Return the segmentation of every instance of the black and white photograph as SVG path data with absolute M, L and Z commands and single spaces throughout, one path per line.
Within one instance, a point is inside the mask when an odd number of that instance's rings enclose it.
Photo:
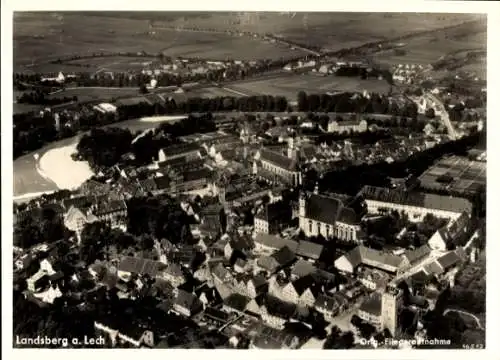
M 9 256 L 2 279 L 12 297 L 10 348 L 17 349 L 189 349 L 486 350 L 486 324 L 498 320 L 486 315 L 487 71 L 499 63 L 487 62 L 487 37 L 496 35 L 488 27 L 489 13 L 456 11 L 429 12 L 422 4 L 422 12 L 320 11 L 241 11 L 236 2 L 232 11 L 211 11 L 90 9 L 86 10 L 15 10 L 10 13 L 12 60 L 12 68 L 1 84 L 13 92 L 1 97 L 13 113 L 3 111 L 2 136 L 12 136 L 12 176 L 6 173 L 8 218 L 3 215 L 2 228 L 13 243 L 3 241 L 3 257 Z

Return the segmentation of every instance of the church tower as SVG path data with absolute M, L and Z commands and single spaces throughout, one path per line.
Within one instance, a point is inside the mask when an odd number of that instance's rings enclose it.
M 402 305 L 403 297 L 403 293 L 402 289 L 400 289 L 393 285 L 389 284 L 382 295 L 382 312 L 381 316 L 382 329 L 388 329 L 393 336 L 397 335 L 399 331 L 399 321 L 398 316 Z
M 299 196 L 299 218 L 301 218 L 305 217 L 306 198 L 306 196 L 304 192 L 301 192 Z

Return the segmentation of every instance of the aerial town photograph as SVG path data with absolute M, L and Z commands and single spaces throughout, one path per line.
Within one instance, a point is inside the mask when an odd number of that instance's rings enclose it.
M 487 14 L 448 13 L 101 11 L 55 12 L 13 12 L 13 177 L 12 348 L 123 349 L 484 349 L 486 345 L 486 98 Z

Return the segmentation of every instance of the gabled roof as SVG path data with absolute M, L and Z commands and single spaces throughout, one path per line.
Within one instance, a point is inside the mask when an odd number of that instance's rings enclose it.
M 431 262 L 433 263 L 427 264 L 424 268 L 425 272 L 429 274 L 438 275 L 442 274 L 444 271 L 440 264 L 436 261 Z
M 411 264 L 412 264 L 430 254 L 431 250 L 429 246 L 425 244 L 413 250 L 407 251 L 404 255 L 408 260 Z
M 291 210 L 289 205 L 284 203 L 280 201 L 275 203 L 265 205 L 259 210 L 255 216 L 255 218 L 270 222 L 278 221 L 281 219 L 284 221 L 289 219 L 291 216 Z
M 211 272 L 213 276 L 219 279 L 220 281 L 225 282 L 231 281 L 233 278 L 231 274 L 222 264 L 223 263 L 218 263 L 217 265 L 211 268 Z
M 127 256 L 122 258 L 121 262 L 118 266 L 118 270 L 121 271 L 139 274 L 143 275 L 147 274 L 152 277 L 156 277 L 159 272 L 167 268 L 166 264 L 160 262 L 142 258 L 130 257 Z
M 73 206 L 80 209 L 86 209 L 91 207 L 93 202 L 95 201 L 95 198 L 91 196 L 77 196 L 79 197 L 67 198 L 63 199 L 62 203 L 65 209 L 69 209 Z
M 317 298 L 314 304 L 315 308 L 323 309 L 331 311 L 336 310 L 339 306 L 338 300 L 332 297 L 331 297 L 324 294 L 320 294 Z
M 296 252 L 297 255 L 317 260 L 320 256 L 323 251 L 323 245 L 301 240 L 298 245 Z
M 264 246 L 276 249 L 279 249 L 286 246 L 293 250 L 297 248 L 298 244 L 296 241 L 281 238 L 281 237 L 274 235 L 260 233 L 256 235 L 255 242 Z
M 118 212 L 125 211 L 127 210 L 127 206 L 124 200 L 111 200 L 109 201 L 101 202 L 98 204 L 94 213 L 97 216 Z
M 174 299 L 174 304 L 192 310 L 194 307 L 202 305 L 199 299 L 193 294 L 188 292 L 181 289 L 176 289 L 177 294 Z
M 471 213 L 472 209 L 472 205 L 469 200 L 464 198 L 448 196 L 444 196 L 419 192 L 409 192 L 402 189 L 393 189 L 370 186 L 366 186 L 360 191 L 363 197 L 368 200 L 373 200 L 377 201 L 425 208 L 460 213 L 464 212 Z
M 351 225 L 356 225 L 360 223 L 361 219 L 355 211 L 351 208 L 346 207 L 342 207 L 342 208 L 338 217 L 337 221 L 340 222 Z
M 247 297 L 237 293 L 233 293 L 228 297 L 224 300 L 224 305 L 229 307 L 237 311 L 242 312 L 246 309 L 246 307 L 251 300 L 251 299 Z
M 380 251 L 373 249 L 360 245 L 349 252 L 348 254 L 344 255 L 345 259 L 351 263 L 353 268 L 354 268 L 362 264 L 374 267 L 393 272 L 397 270 L 401 264 L 403 260 L 403 258 L 384 251 Z
M 451 251 L 436 260 L 443 269 L 447 269 L 450 267 L 455 265 L 461 261 L 461 259 L 457 254 L 455 251 Z
M 299 278 L 291 283 L 293 287 L 299 296 L 301 295 L 308 289 L 314 290 L 313 287 L 315 287 L 315 278 L 310 275 Z
M 410 280 L 413 284 L 425 284 L 432 279 L 432 275 L 429 274 L 422 270 L 421 270 L 411 275 Z
M 163 177 L 154 178 L 153 181 L 155 185 L 152 187 L 152 191 L 154 188 L 154 190 L 158 189 L 159 190 L 163 190 L 171 188 L 172 179 L 168 176 L 161 176 Z
M 274 151 L 268 149 L 262 148 L 260 152 L 261 161 L 265 161 L 270 163 L 280 168 L 290 171 L 298 171 L 298 165 L 296 161 L 286 156 Z
M 273 272 L 277 269 L 278 269 L 280 265 L 276 259 L 274 257 L 270 256 L 262 256 L 264 257 L 260 257 L 257 261 L 257 265 L 269 271 Z
M 273 257 L 279 265 L 280 266 L 284 266 L 289 264 L 295 260 L 296 259 L 295 254 L 291 249 L 286 246 L 285 246 L 270 256 Z
M 180 143 L 182 144 L 177 144 L 171 145 L 162 149 L 161 149 L 167 158 L 170 157 L 192 152 L 199 151 L 200 151 L 201 147 L 198 144 L 194 143 Z
M 371 314 L 376 316 L 380 316 L 381 314 L 382 308 L 382 304 L 381 297 L 380 293 L 374 293 L 374 294 L 364 301 L 361 305 L 359 309 L 362 311 L 367 312 Z
M 305 217 L 313 220 L 328 224 L 335 225 L 343 205 L 341 201 L 337 199 L 330 197 L 322 195 L 316 194 L 310 194 L 306 200 L 305 213 Z
M 284 319 L 290 319 L 295 315 L 296 311 L 296 307 L 294 304 L 288 303 L 269 295 L 268 295 L 263 298 L 263 302 L 262 307 L 271 315 Z
M 294 265 L 292 269 L 291 274 L 296 276 L 301 277 L 308 275 L 316 271 L 316 267 L 308 261 L 301 259 L 299 259 Z
M 267 284 L 267 281 L 265 277 L 261 275 L 255 275 L 250 281 L 254 286 L 256 289 Z

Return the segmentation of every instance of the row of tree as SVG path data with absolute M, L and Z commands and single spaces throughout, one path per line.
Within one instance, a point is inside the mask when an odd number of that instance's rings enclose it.
M 78 102 L 78 96 L 68 97 L 59 97 L 61 98 L 53 97 L 47 97 L 46 93 L 40 90 L 36 90 L 36 91 L 24 93 L 16 99 L 18 103 L 22 103 L 36 105 L 53 106 L 71 102 Z
M 371 93 L 369 97 L 359 96 L 359 94 L 346 92 L 332 95 L 326 94 L 307 94 L 303 91 L 299 91 L 297 98 L 297 107 L 298 111 L 311 112 L 325 112 L 348 113 L 380 114 L 384 114 L 408 118 L 416 118 L 418 115 L 418 108 L 416 104 L 412 102 L 406 102 L 402 107 L 395 102 L 391 102 L 388 95 L 383 94 Z

